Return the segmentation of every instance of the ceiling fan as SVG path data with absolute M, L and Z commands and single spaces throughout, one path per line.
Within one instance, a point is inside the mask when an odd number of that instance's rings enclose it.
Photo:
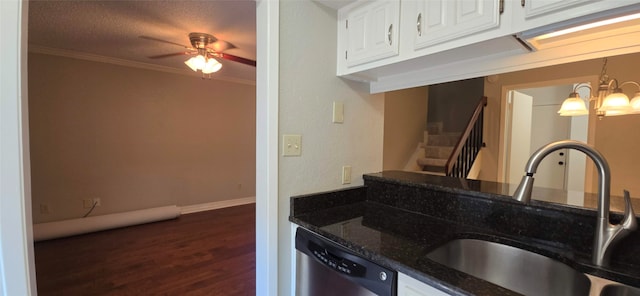
M 140 38 L 155 41 L 181 46 L 187 50 L 179 52 L 152 56 L 148 58 L 155 59 L 184 55 L 189 55 L 193 56 L 184 63 L 196 72 L 199 70 L 203 73 L 203 78 L 205 74 L 210 74 L 216 72 L 221 69 L 222 65 L 215 58 L 220 58 L 236 62 L 255 67 L 257 61 L 225 53 L 223 52 L 237 47 L 229 42 L 218 39 L 211 34 L 203 33 L 193 32 L 188 35 L 192 46 L 188 46 L 174 42 L 147 36 L 139 36 Z

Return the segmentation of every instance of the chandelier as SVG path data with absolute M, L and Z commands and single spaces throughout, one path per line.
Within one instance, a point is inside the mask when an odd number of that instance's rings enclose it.
M 562 116 L 576 116 L 590 114 L 585 104 L 591 101 L 595 101 L 594 107 L 597 117 L 601 119 L 605 116 L 614 116 L 636 114 L 640 114 L 640 83 L 633 81 L 627 81 L 620 83 L 614 78 L 610 79 L 606 72 L 607 58 L 604 58 L 603 65 L 600 76 L 600 80 L 597 97 L 593 97 L 593 90 L 589 84 L 585 83 L 580 83 L 575 85 L 573 90 L 564 101 L 558 113 Z M 626 85 L 634 85 L 637 90 L 631 100 L 621 89 Z M 581 98 L 577 92 L 578 88 L 590 88 L 590 97 L 586 102 Z

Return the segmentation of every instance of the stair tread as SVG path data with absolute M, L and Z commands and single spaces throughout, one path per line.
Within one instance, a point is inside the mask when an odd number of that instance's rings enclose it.
M 417 161 L 419 165 L 423 166 L 427 165 L 434 166 L 439 166 L 443 167 L 445 166 L 448 159 L 436 158 L 419 158 Z
M 438 172 L 425 170 L 420 173 L 422 173 L 435 175 L 442 176 L 446 176 L 446 174 L 442 172 Z
M 452 149 L 456 146 L 446 145 L 430 145 L 426 144 L 428 145 L 423 146 L 427 148 L 442 149 Z

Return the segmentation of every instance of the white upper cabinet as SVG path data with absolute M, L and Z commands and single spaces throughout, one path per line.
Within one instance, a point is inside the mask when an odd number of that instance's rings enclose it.
M 493 28 L 497 28 L 500 24 L 500 0 L 414 0 L 412 1 L 404 1 L 402 4 L 407 6 L 404 10 L 403 18 L 411 18 L 415 19 L 415 27 L 406 29 L 413 29 L 414 39 L 414 49 L 419 49 L 467 36 Z
M 640 12 L 640 0 L 355 0 L 338 9 L 337 72 L 338 76 L 369 83 L 371 93 L 494 74 L 598 57 L 640 51 L 640 45 L 637 41 L 640 30 L 626 24 L 625 31 L 616 30 L 615 34 L 591 30 L 549 38 L 551 32 L 618 16 Z
M 512 27 L 515 32 L 520 32 L 553 24 L 561 24 L 566 21 L 566 26 L 588 22 L 593 19 L 597 19 L 602 16 L 607 16 L 612 13 L 625 13 L 624 9 L 620 10 L 615 9 L 639 3 L 637 0 L 522 0 L 520 1 L 513 1 L 520 5 L 514 5 L 512 17 Z M 589 15 L 591 18 L 580 18 Z
M 400 0 L 380 0 L 376 1 L 358 2 L 343 8 L 339 12 L 339 24 L 338 34 L 341 42 L 338 42 L 338 60 L 342 59 L 347 68 L 348 67 L 378 60 L 392 56 L 398 55 L 399 50 L 398 37 Z

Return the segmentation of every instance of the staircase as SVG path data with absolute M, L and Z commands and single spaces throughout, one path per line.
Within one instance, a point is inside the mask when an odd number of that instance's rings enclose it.
M 445 165 L 460 137 L 461 133 L 457 133 L 443 132 L 443 125 L 441 121 L 436 123 L 427 123 L 427 129 L 424 134 L 424 141 L 422 144 L 424 151 L 424 157 L 417 158 L 417 163 L 425 173 L 429 173 L 439 175 L 445 175 Z
M 419 144 L 410 161 L 415 161 L 413 166 L 425 173 L 462 178 L 476 178 L 479 173 L 479 169 L 474 167 L 475 161 L 484 145 L 482 132 L 483 128 L 483 110 L 487 102 L 487 97 L 482 97 L 479 101 L 463 132 L 459 133 L 447 133 L 443 132 L 443 125 L 441 122 L 435 123 L 428 123 L 424 138 L 424 142 Z

